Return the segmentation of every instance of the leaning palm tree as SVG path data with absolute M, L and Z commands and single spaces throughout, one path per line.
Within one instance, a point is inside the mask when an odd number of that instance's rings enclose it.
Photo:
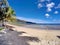
M 10 7 L 6 8 L 5 9 L 5 13 L 4 18 L 5 16 L 4 21 L 5 19 L 4 23 L 6 21 L 11 22 L 16 21 L 16 16 L 14 10 Z M 5 24 L 5 29 L 6 27 L 6 22 Z
M 11 7 L 10 8 L 8 3 L 7 0 L 1 0 L 1 2 L 2 2 L 0 6 L 1 6 L 0 9 L 0 22 L 1 20 L 4 26 L 4 22 L 7 21 L 14 21 L 16 18 L 16 16 L 14 11 Z
M 1 8 L 0 11 L 0 21 L 2 21 L 2 25 L 5 25 L 5 21 L 9 21 L 8 22 L 10 21 L 11 22 L 16 20 L 16 16 L 14 11 L 11 7 L 7 7 L 5 8 Z
M 16 17 L 14 10 L 10 7 L 9 6 L 6 10 L 6 14 L 5 12 L 6 16 L 5 14 L 5 20 L 8 21 L 15 21 Z

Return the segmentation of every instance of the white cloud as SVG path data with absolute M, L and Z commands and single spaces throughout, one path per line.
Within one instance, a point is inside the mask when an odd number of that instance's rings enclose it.
M 56 11 L 55 10 L 54 14 L 58 14 L 60 12 Z
M 54 8 L 57 8 L 55 9 L 60 8 L 60 4 L 59 3 L 57 7 Z
M 47 7 L 51 8 L 54 7 L 55 3 L 54 2 L 50 2 L 52 3 L 47 4 Z
M 55 5 L 55 3 L 53 2 L 50 1 L 52 0 L 38 0 L 39 2 L 37 6 L 38 6 L 38 8 L 46 7 L 47 8 L 47 12 L 53 11 L 52 10 L 52 9 Z M 47 3 L 45 1 L 49 2 L 46 4 L 42 3 L 44 2 Z
M 47 8 L 47 12 L 49 12 L 53 10 L 51 8 Z
M 50 8 L 53 8 L 55 4 L 56 3 L 52 2 L 46 5 L 48 13 L 49 12 L 53 10 Z
M 38 8 L 44 7 L 43 6 L 40 2 L 38 5 Z
M 46 17 L 48 18 L 50 15 L 49 14 L 45 14 Z

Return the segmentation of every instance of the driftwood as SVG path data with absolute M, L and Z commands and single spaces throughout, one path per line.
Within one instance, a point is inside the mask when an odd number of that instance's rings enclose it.
M 5 27 L 10 30 L 13 31 L 13 28 L 15 27 L 7 25 Z
M 60 40 L 60 36 L 56 36 L 59 38 Z

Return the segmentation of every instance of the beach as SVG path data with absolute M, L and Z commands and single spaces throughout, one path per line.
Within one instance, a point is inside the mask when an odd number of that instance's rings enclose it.
M 60 45 L 60 0 L 0 0 L 0 45 Z
M 29 45 L 60 45 L 60 30 L 50 30 L 46 29 L 48 30 L 42 29 L 37 29 L 31 28 L 20 26 L 19 26 L 8 24 L 9 25 L 15 27 L 12 29 L 18 32 L 25 32 L 21 34 L 23 35 L 19 35 L 17 36 L 30 37 L 35 37 L 35 39 L 34 38 L 32 39 L 33 41 L 27 41 Z M 31 39 L 30 38 L 30 40 L 31 40 Z M 33 39 L 34 39 L 34 40 L 33 40 Z

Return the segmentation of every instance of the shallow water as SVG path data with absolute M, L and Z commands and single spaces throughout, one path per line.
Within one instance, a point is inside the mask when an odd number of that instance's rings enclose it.
M 42 29 L 54 30 L 60 30 L 60 25 L 39 25 L 29 24 L 31 25 L 28 24 L 23 26 L 30 28 Z

